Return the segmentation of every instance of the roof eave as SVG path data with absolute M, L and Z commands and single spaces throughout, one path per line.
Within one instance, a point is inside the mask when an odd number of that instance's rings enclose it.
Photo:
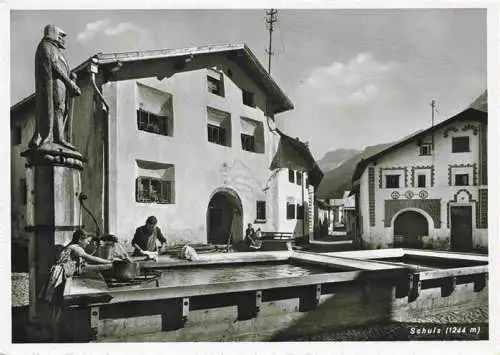
M 455 120 L 465 118 L 464 116 L 468 113 L 473 111 L 484 117 L 485 116 L 487 117 L 488 113 L 484 111 L 469 107 L 468 108 L 436 125 L 420 132 L 402 141 L 396 143 L 377 153 L 362 160 L 357 164 L 352 177 L 352 181 L 359 179 L 370 162 L 371 163 L 377 161 L 378 158 L 388 153 L 413 141 L 417 140 L 426 135 L 445 126 Z
M 249 64 L 249 70 L 253 71 L 257 77 L 260 84 L 266 91 L 266 96 L 271 98 L 267 114 L 277 114 L 294 109 L 294 105 L 268 73 L 257 58 L 245 44 L 234 44 L 232 45 L 226 45 L 194 47 L 176 50 L 160 50 L 141 52 L 131 52 L 113 53 L 107 54 L 99 53 L 89 58 L 72 70 L 77 73 L 81 72 L 87 68 L 88 64 L 93 57 L 97 60 L 98 65 L 104 65 L 117 62 L 134 62 L 138 61 L 180 57 L 194 54 L 199 55 L 205 55 L 223 53 L 240 53 L 244 55 Z M 33 94 L 17 103 L 11 107 L 11 113 L 20 110 L 29 102 L 34 99 L 35 95 Z M 141 55 L 145 53 L 148 55 Z

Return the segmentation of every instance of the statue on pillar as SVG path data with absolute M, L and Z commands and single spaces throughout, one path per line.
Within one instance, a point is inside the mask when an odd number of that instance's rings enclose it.
M 54 25 L 47 25 L 44 29 L 44 35 L 37 48 L 35 56 L 36 106 L 36 120 L 35 133 L 29 144 L 29 148 L 34 150 L 41 149 L 48 151 L 63 150 L 77 151 L 71 143 L 72 109 L 74 97 L 80 95 L 81 91 L 75 81 L 77 76 L 71 72 L 62 50 L 65 49 L 65 32 Z

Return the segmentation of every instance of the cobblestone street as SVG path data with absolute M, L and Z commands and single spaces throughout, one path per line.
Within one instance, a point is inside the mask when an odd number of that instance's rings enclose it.
M 476 307 L 456 309 L 450 311 L 446 310 L 435 312 L 430 315 L 412 318 L 412 323 L 393 322 L 389 322 L 385 324 L 376 324 L 365 327 L 348 329 L 343 331 L 327 332 L 310 336 L 298 338 L 293 340 L 300 341 L 388 341 L 417 340 L 419 339 L 409 337 L 409 329 L 420 324 L 424 324 L 426 328 L 430 328 L 434 326 L 443 326 L 449 324 L 482 328 L 478 335 L 474 334 L 451 336 L 442 338 L 432 337 L 427 340 L 440 340 L 438 339 L 450 340 L 454 339 L 459 340 L 488 340 L 488 307 L 485 306 L 481 307 Z

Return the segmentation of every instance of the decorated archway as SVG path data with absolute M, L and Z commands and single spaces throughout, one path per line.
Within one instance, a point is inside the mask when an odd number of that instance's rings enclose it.
M 412 209 L 408 209 L 395 215 L 393 223 L 393 233 L 395 237 L 399 237 L 402 246 L 409 247 L 422 247 L 422 241 L 421 237 L 429 235 L 429 220 L 433 221 L 429 216 L 425 216 L 422 211 Z

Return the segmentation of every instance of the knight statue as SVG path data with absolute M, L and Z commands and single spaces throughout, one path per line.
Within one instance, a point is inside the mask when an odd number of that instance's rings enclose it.
M 70 144 L 71 136 L 72 104 L 75 96 L 79 96 L 82 92 L 76 83 L 76 75 L 71 72 L 63 53 L 65 46 L 65 31 L 53 25 L 47 25 L 44 29 L 44 36 L 37 48 L 35 56 L 36 114 L 36 120 L 35 133 L 29 144 L 30 149 L 44 149 L 49 150 L 64 149 L 77 150 L 74 146 Z

